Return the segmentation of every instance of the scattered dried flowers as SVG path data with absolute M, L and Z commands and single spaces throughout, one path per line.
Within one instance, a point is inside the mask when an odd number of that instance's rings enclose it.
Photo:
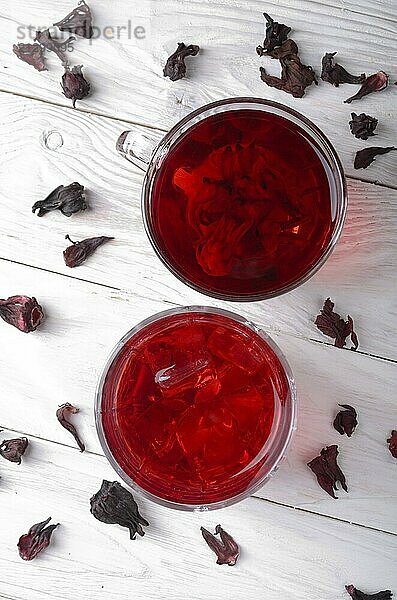
M 67 186 L 59 186 L 49 194 L 45 200 L 36 202 L 31 209 L 34 214 L 37 211 L 37 216 L 41 217 L 53 210 L 60 210 L 63 215 L 69 217 L 73 214 L 87 209 L 84 187 L 77 182 L 75 182 Z
M 74 425 L 67 420 L 73 414 L 77 414 L 80 410 L 69 403 L 64 403 L 66 404 L 61 405 L 56 412 L 56 415 L 59 422 L 64 428 L 72 434 L 81 452 L 85 452 L 85 446 L 78 434 L 76 429 Z
M 68 267 L 73 268 L 82 265 L 101 245 L 114 239 L 114 238 L 105 236 L 90 238 L 77 242 L 73 242 L 67 234 L 66 238 L 72 243 L 63 253 L 65 263 Z
M 74 109 L 77 100 L 82 100 L 90 94 L 90 84 L 83 75 L 82 70 L 82 65 L 78 65 L 71 69 L 66 65 L 61 84 L 65 97 L 72 100 L 72 104 Z
M 397 432 L 396 430 L 392 430 L 391 435 L 391 437 L 387 439 L 387 443 L 389 444 L 389 450 L 393 457 L 397 459 Z
M 347 339 L 349 335 L 353 344 L 352 350 L 357 350 L 359 344 L 357 336 L 354 330 L 353 320 L 349 315 L 346 322 L 340 316 L 340 315 L 334 312 L 334 304 L 329 298 L 325 300 L 323 308 L 321 310 L 321 314 L 316 317 L 315 324 L 320 331 L 327 336 L 335 340 L 335 346 L 342 349 L 346 344 Z
M 42 522 L 34 525 L 29 530 L 28 534 L 22 535 L 19 540 L 17 545 L 20 557 L 24 560 L 28 561 L 32 560 L 43 550 L 49 546 L 53 532 L 60 524 L 47 525 L 51 519 L 51 517 Z
M 374 132 L 378 124 L 378 120 L 364 113 L 358 114 L 351 112 L 351 120 L 349 124 L 351 132 L 357 139 L 367 140 L 369 137 L 374 135 Z
M 145 533 L 142 526 L 149 526 L 149 522 L 140 515 L 138 506 L 130 492 L 124 488 L 117 482 L 111 482 L 104 480 L 100 489 L 90 500 L 91 507 L 90 511 L 97 520 L 109 524 L 116 524 L 129 529 L 130 535 L 130 539 L 135 539 L 136 534 L 143 536 Z
M 266 22 L 266 26 L 265 39 L 262 46 L 258 46 L 256 50 L 259 56 L 262 56 L 280 46 L 287 40 L 288 36 L 291 31 L 291 27 L 281 24 L 277 22 L 272 19 L 269 14 L 263 12 Z
M 356 153 L 354 161 L 354 169 L 364 169 L 369 167 L 374 161 L 377 156 L 386 154 L 392 151 L 397 150 L 397 147 L 369 147 L 361 150 Z
M 32 66 L 39 71 L 46 71 L 47 69 L 45 65 L 44 56 L 44 50 L 41 45 L 36 43 L 32 44 L 28 43 L 19 43 L 13 45 L 13 51 L 16 56 L 21 60 Z
M 226 564 L 230 566 L 234 566 L 239 558 L 239 546 L 231 536 L 218 524 L 215 529 L 215 536 L 202 526 L 201 528 L 201 532 L 207 544 L 216 555 L 217 557 L 217 564 L 220 565 Z M 214 537 L 218 534 L 220 538 Z
M 4 458 L 9 461 L 17 464 L 21 464 L 21 459 L 27 448 L 29 443 L 26 437 L 20 438 L 5 440 L 0 444 L 0 455 Z
M 386 590 L 373 594 L 366 594 L 356 588 L 352 585 L 346 585 L 345 588 L 353 600 L 391 600 L 393 594 L 390 590 Z
M 34 297 L 21 296 L 13 296 L 6 299 L 0 299 L 0 316 L 4 321 L 25 333 L 29 333 L 35 331 L 43 320 L 44 316 L 43 310 Z
M 52 37 L 49 29 L 41 31 L 37 31 L 34 41 L 37 42 L 46 49 L 55 53 L 61 61 L 64 66 L 67 65 L 67 58 L 65 52 L 71 42 L 75 40 L 75 38 L 71 37 L 64 41 L 59 41 L 53 38 Z
M 85 38 L 89 39 L 93 37 L 92 17 L 91 10 L 84 0 L 80 0 L 77 7 L 70 12 L 63 20 L 53 24 L 61 31 L 66 31 Z
M 338 445 L 333 445 L 322 449 L 319 456 L 318 456 L 308 463 L 309 468 L 311 469 L 316 476 L 319 484 L 330 496 L 336 499 L 335 492 L 338 489 L 336 484 L 339 482 L 341 486 L 346 492 L 348 491 L 344 474 L 337 463 L 338 449 Z
M 330 83 L 336 87 L 343 83 L 354 84 L 362 83 L 366 77 L 364 73 L 358 76 L 351 75 L 344 67 L 335 62 L 334 57 L 338 52 L 334 52 L 332 53 L 326 53 L 322 60 L 322 68 L 321 79 L 326 82 Z
M 334 428 L 342 435 L 345 434 L 350 438 L 358 424 L 357 417 L 357 412 L 353 407 L 349 405 L 340 404 L 338 405 L 346 410 L 339 411 L 334 420 L 333 424 Z
M 186 57 L 191 56 L 196 56 L 199 52 L 200 49 L 198 45 L 189 45 L 187 46 L 183 43 L 178 43 L 176 51 L 168 58 L 165 66 L 163 70 L 164 77 L 169 77 L 172 81 L 176 81 L 181 79 L 185 77 L 187 68 L 185 62 Z
M 361 87 L 357 93 L 344 101 L 346 103 L 350 103 L 355 100 L 358 100 L 371 93 L 384 90 L 387 86 L 389 77 L 385 72 L 381 71 L 372 75 L 365 79 L 362 84 Z

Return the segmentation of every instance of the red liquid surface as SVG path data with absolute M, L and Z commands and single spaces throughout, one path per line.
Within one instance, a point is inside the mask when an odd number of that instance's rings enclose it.
M 302 278 L 319 259 L 328 245 L 333 229 L 333 215 L 328 178 L 318 151 L 298 126 L 279 116 L 255 110 L 235 110 L 210 117 L 191 127 L 165 158 L 154 183 L 149 223 L 158 248 L 172 269 L 186 282 L 219 296 L 253 296 L 280 290 Z
M 217 502 L 236 496 L 252 486 L 262 475 L 268 456 L 266 442 L 277 434 L 277 425 L 289 394 L 288 381 L 280 361 L 266 342 L 250 328 L 227 317 L 213 314 L 189 312 L 165 317 L 141 329 L 124 345 L 109 369 L 103 390 L 101 409 L 105 438 L 116 461 L 126 474 L 147 491 L 169 501 L 199 505 Z

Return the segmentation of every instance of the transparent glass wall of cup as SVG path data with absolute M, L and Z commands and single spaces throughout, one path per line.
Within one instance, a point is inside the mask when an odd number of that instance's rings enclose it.
M 235 313 L 215 308 L 193 306 L 164 311 L 145 320 L 126 333 L 111 353 L 98 384 L 95 409 L 97 431 L 104 453 L 119 476 L 131 487 L 153 501 L 168 507 L 187 511 L 216 509 L 231 505 L 253 494 L 275 473 L 289 446 L 296 422 L 296 391 L 293 376 L 285 357 L 272 339 L 255 325 Z M 176 344 L 177 355 L 183 362 L 153 373 L 175 358 L 167 347 L 167 339 Z M 167 373 L 174 374 L 175 387 L 153 388 Z M 177 416 L 172 413 L 172 425 L 163 426 L 164 406 L 177 410 Z M 164 430 L 176 436 L 175 442 L 163 441 Z M 158 348 L 160 343 L 160 354 L 147 355 L 148 348 Z M 151 387 L 151 396 L 145 392 L 145 376 Z M 187 458 L 192 470 L 182 466 L 181 478 L 179 464 L 184 465 Z M 240 390 L 234 392 L 236 376 Z M 142 365 L 142 347 L 145 358 Z M 214 393 L 214 380 L 218 386 Z M 141 451 L 145 459 L 138 458 Z M 210 472 L 210 480 L 204 476 Z
M 145 177 L 142 190 L 142 213 L 146 231 L 153 247 L 163 264 L 180 280 L 194 289 L 208 296 L 230 301 L 251 301 L 262 300 L 283 294 L 299 286 L 315 274 L 325 262 L 333 250 L 341 234 L 347 210 L 347 199 L 344 175 L 340 161 L 332 145 L 319 128 L 308 119 L 294 110 L 276 102 L 254 98 L 233 98 L 212 103 L 197 110 L 187 116 L 176 125 L 161 139 L 158 133 L 136 129 L 122 133 L 117 143 L 117 151 L 145 172 Z M 182 140 L 187 138 L 192 130 L 204 121 L 216 117 L 222 116 L 233 111 L 250 111 L 280 118 L 289 125 L 296 128 L 308 149 L 313 148 L 324 171 L 327 183 L 327 200 L 332 218 L 332 226 L 327 240 L 305 269 L 284 284 L 274 284 L 274 289 L 244 293 L 240 293 L 236 290 L 216 289 L 189 276 L 166 250 L 162 234 L 156 225 L 154 216 L 157 210 L 153 204 L 155 186 L 164 166 L 174 150 Z

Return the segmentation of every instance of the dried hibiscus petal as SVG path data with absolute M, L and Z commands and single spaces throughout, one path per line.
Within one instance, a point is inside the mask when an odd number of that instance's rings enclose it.
M 82 73 L 82 64 L 74 67 L 71 70 L 66 66 L 64 75 L 62 77 L 62 82 L 61 84 L 65 97 L 72 100 L 73 108 L 75 108 L 76 101 L 83 99 L 89 95 L 91 86 L 89 82 L 84 77 Z
M 263 13 L 266 20 L 266 30 L 265 39 L 262 46 L 258 46 L 256 50 L 259 56 L 263 56 L 269 51 L 273 51 L 276 47 L 280 46 L 287 40 L 288 36 L 291 31 L 291 28 L 281 23 L 274 21 L 267 13 Z
M 93 37 L 92 15 L 89 7 L 84 0 L 80 0 L 77 7 L 72 11 L 62 20 L 53 24 L 62 31 L 67 31 L 76 35 L 89 39 Z
M 35 331 L 40 324 L 44 316 L 42 308 L 34 297 L 22 296 L 13 296 L 6 299 L 0 299 L 0 317 L 6 322 L 12 325 L 21 331 L 27 333 Z
M 339 411 L 334 420 L 333 426 L 341 435 L 345 434 L 349 437 L 351 436 L 358 424 L 357 417 L 357 412 L 352 406 L 348 405 L 338 404 L 346 410 Z
M 25 452 L 28 446 L 28 439 L 25 437 L 2 441 L 0 448 L 0 455 L 11 462 L 18 464 L 21 464 L 21 458 Z
M 172 81 L 176 81 L 182 79 L 186 74 L 186 69 L 185 58 L 189 56 L 196 56 L 199 52 L 200 49 L 198 45 L 189 45 L 187 46 L 183 43 L 178 43 L 177 49 L 168 59 L 165 66 L 163 71 L 164 77 L 169 77 Z
M 345 588 L 353 600 L 391 600 L 393 594 L 390 590 L 386 590 L 378 592 L 374 594 L 366 594 L 356 588 L 352 585 L 346 585 Z
M 81 440 L 74 425 L 68 421 L 69 416 L 73 414 L 77 414 L 80 410 L 69 403 L 64 403 L 66 404 L 61 405 L 56 412 L 56 415 L 59 422 L 64 428 L 72 434 L 81 452 L 85 452 L 85 445 Z
M 31 209 L 34 214 L 37 211 L 37 216 L 41 217 L 51 211 L 56 210 L 60 210 L 62 214 L 69 217 L 73 214 L 87 209 L 87 205 L 85 199 L 84 187 L 77 182 L 75 182 L 67 186 L 59 186 L 49 194 L 45 200 L 36 202 Z
M 143 536 L 145 533 L 142 526 L 149 526 L 148 521 L 141 516 L 139 512 L 138 506 L 130 492 L 124 488 L 117 482 L 111 482 L 104 480 L 100 489 L 90 500 L 91 507 L 90 511 L 97 520 L 109 524 L 116 524 L 129 529 L 130 535 L 130 539 L 135 539 L 136 534 Z
M 350 127 L 351 132 L 356 138 L 366 140 L 371 136 L 373 136 L 376 128 L 378 124 L 378 120 L 364 113 L 358 115 L 352 111 L 351 116 L 352 120 L 348 122 Z
M 39 71 L 43 71 L 47 70 L 45 65 L 43 53 L 44 52 L 43 47 L 39 44 L 22 43 L 18 43 L 13 45 L 13 51 L 16 56 L 21 60 L 32 66 Z
M 269 57 L 276 59 L 281 59 L 287 56 L 292 55 L 297 55 L 299 50 L 297 45 L 294 40 L 288 39 L 279 47 L 271 51 L 267 51 L 262 54 Z
M 65 263 L 68 267 L 73 268 L 82 265 L 88 257 L 92 255 L 96 250 L 99 247 L 105 243 L 114 239 L 113 237 L 106 237 L 104 236 L 86 239 L 79 242 L 73 242 L 68 235 L 66 237 L 72 244 L 63 252 Z
M 48 50 L 54 52 L 58 57 L 61 61 L 63 65 L 66 65 L 68 61 L 65 53 L 68 47 L 69 43 L 75 39 L 74 37 L 70 37 L 64 41 L 59 41 L 53 38 L 50 33 L 49 29 L 41 31 L 37 31 L 34 41 L 38 42 L 42 46 Z
M 34 525 L 30 528 L 28 533 L 20 537 L 17 547 L 18 547 L 20 557 L 24 560 L 28 561 L 32 560 L 43 550 L 49 546 L 53 532 L 60 524 L 55 524 L 46 527 L 51 519 L 51 517 L 42 522 Z
M 377 156 L 386 154 L 394 150 L 397 150 L 397 147 L 368 147 L 370 148 L 365 148 L 357 152 L 355 156 L 354 165 L 354 169 L 364 169 L 369 167 L 374 161 Z
M 207 544 L 216 555 L 217 557 L 217 564 L 221 565 L 226 564 L 230 566 L 234 566 L 239 558 L 239 546 L 229 534 L 218 524 L 215 529 L 215 536 L 203 527 L 201 527 L 201 532 Z M 217 538 L 216 535 L 220 535 L 220 539 Z
M 362 83 L 366 77 L 364 73 L 358 76 L 354 76 L 347 72 L 345 68 L 335 62 L 334 57 L 337 53 L 336 51 L 332 53 L 326 53 L 322 60 L 322 68 L 321 79 L 326 82 L 330 83 L 336 87 L 343 83 L 354 84 Z
M 389 78 L 387 74 L 383 71 L 379 71 L 378 73 L 372 75 L 365 79 L 359 91 L 354 95 L 343 102 L 350 103 L 355 100 L 358 100 L 369 94 L 373 92 L 381 91 L 387 87 Z
M 337 489 L 337 485 L 338 481 L 342 487 L 346 492 L 348 491 L 345 477 L 337 463 L 338 449 L 338 445 L 333 445 L 322 449 L 319 456 L 313 459 L 308 465 L 315 475 L 320 486 L 332 497 L 336 499 L 335 492 Z
M 392 430 L 391 437 L 387 439 L 387 443 L 389 444 L 389 448 L 390 452 L 394 458 L 397 458 L 397 432 L 396 430 Z
M 325 302 L 320 315 L 316 316 L 315 324 L 320 331 L 327 336 L 335 340 L 335 346 L 341 348 L 345 347 L 347 338 L 350 336 L 353 346 L 351 349 L 357 350 L 359 344 L 357 336 L 354 330 L 353 320 L 349 315 L 346 322 L 340 316 L 340 315 L 334 312 L 334 303 L 328 298 Z
M 315 74 L 311 66 L 304 65 L 297 55 L 289 55 L 279 59 L 282 67 L 281 78 L 269 75 L 263 67 L 260 68 L 261 78 L 267 85 L 283 91 L 290 94 L 296 98 L 304 97 L 305 89 L 313 83 L 318 84 Z

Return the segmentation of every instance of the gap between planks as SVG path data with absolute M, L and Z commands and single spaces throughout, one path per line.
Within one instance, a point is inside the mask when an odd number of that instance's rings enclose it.
M 24 267 L 41 271 L 57 275 L 73 280 L 79 281 L 124 294 L 129 297 L 132 297 L 132 292 L 121 288 L 82 278 L 37 266 L 14 260 L 2 257 L 0 257 L 0 261 L 16 264 Z M 358 349 L 353 351 L 357 354 L 385 362 L 397 364 L 397 360 L 371 353 L 362 351 Z M 283 332 L 284 335 L 331 347 L 335 345 L 326 341 L 317 340 L 313 338 L 296 335 L 287 332 Z M 161 300 L 163 302 L 171 307 L 180 307 L 184 305 L 164 299 Z M 138 293 L 134 293 L 133 296 L 145 300 L 151 300 L 151 298 Z M 352 351 L 347 348 L 342 348 L 343 351 Z
M 133 125 L 150 129 L 151 130 L 163 133 L 167 133 L 167 129 L 159 127 L 156 127 L 145 122 L 141 122 L 112 116 L 108 114 L 99 111 L 89 110 L 80 107 L 74 108 L 61 102 L 57 103 L 53 101 L 49 101 L 45 99 L 0 88 L 0 94 L 2 93 L 21 98 L 23 98 L 44 104 L 71 111 L 76 111 L 84 114 L 96 116 L 113 122 L 124 123 L 129 126 Z M 388 184 L 382 183 L 375 179 L 359 177 L 360 176 L 345 175 L 346 180 L 351 180 L 374 185 L 388 189 L 397 190 L 397 185 Z
M 291 510 L 297 511 L 343 523 L 349 525 L 372 531 L 384 533 L 392 536 L 397 537 L 397 533 L 380 528 L 366 525 L 345 519 L 299 507 L 290 504 L 268 499 L 254 494 L 249 497 L 259 502 L 264 502 Z M 73 449 L 77 451 L 76 447 L 68 444 L 31 434 L 20 430 L 10 429 L 5 425 L 0 424 L 0 432 L 4 430 L 12 434 L 16 434 L 46 443 L 55 444 L 73 451 Z M 94 452 L 89 450 L 85 450 L 85 454 L 94 456 L 106 460 L 105 456 L 98 452 Z M 2 597 L 0 593 L 0 600 Z

